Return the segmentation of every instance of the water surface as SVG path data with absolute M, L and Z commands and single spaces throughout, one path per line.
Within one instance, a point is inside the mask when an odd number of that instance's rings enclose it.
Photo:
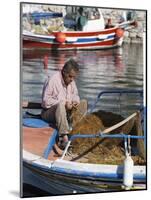
M 48 76 L 50 76 L 62 68 L 67 59 L 71 58 L 76 58 L 80 66 L 80 73 L 76 81 L 79 92 L 80 97 L 88 100 L 89 108 L 93 104 L 99 92 L 106 90 L 125 89 L 143 89 L 143 49 L 142 45 L 136 44 L 131 44 L 127 45 L 122 46 L 124 47 L 114 49 L 90 51 L 61 51 L 55 52 L 48 50 L 29 50 L 27 49 L 23 51 L 22 79 L 23 92 L 22 93 L 24 100 L 36 101 L 41 101 L 41 94 L 43 85 Z M 119 101 L 111 95 L 104 97 L 97 105 L 96 109 L 104 109 L 111 110 L 116 112 L 116 108 L 119 104 Z M 129 110 L 133 111 L 132 107 L 133 108 L 139 104 L 137 96 L 135 100 L 132 100 L 135 98 L 128 96 L 123 97 L 122 102 L 120 103 L 123 107 L 121 109 L 124 114 L 129 115 Z M 43 66 L 44 56 L 48 56 L 48 71 L 44 70 Z

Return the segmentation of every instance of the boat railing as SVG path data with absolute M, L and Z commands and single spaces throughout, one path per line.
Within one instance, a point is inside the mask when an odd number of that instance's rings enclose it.
M 113 138 L 124 138 L 124 140 L 131 139 L 144 139 L 144 149 L 146 145 L 146 122 L 145 118 L 146 114 L 146 108 L 144 108 L 141 104 L 140 108 L 141 116 L 141 121 L 143 124 L 144 135 L 143 136 L 133 135 L 128 135 L 123 133 L 115 134 L 106 134 L 116 129 L 120 126 L 124 125 L 126 123 L 131 119 L 136 116 L 138 112 L 136 112 L 131 115 L 119 123 L 113 126 L 108 128 L 104 131 L 96 134 L 76 134 L 71 136 L 68 143 L 67 144 L 63 154 L 61 158 L 63 159 L 66 154 L 69 147 L 72 141 L 77 138 L 94 138 L 98 137 L 103 138 L 103 137 Z M 103 91 L 99 93 L 94 103 L 89 111 L 90 113 L 93 111 L 101 97 L 105 94 L 119 94 L 120 96 L 123 94 L 139 94 L 142 99 L 143 97 L 143 91 L 141 90 L 127 90 L 119 89 L 117 90 L 113 90 Z M 55 142 L 55 139 L 59 133 L 56 131 L 54 131 L 54 137 L 52 137 L 47 148 L 44 153 L 44 157 L 47 158 L 49 154 L 52 149 Z M 143 115 L 141 110 L 143 107 Z
M 96 106 L 96 105 L 100 99 L 101 99 L 103 95 L 108 94 L 117 94 L 119 95 L 119 99 L 123 94 L 139 94 L 142 99 L 143 97 L 143 90 L 136 90 L 122 89 L 115 89 L 117 90 L 113 90 L 101 91 L 98 95 L 94 102 L 89 111 L 90 113 L 93 112 L 93 111 Z M 141 110 L 143 107 L 143 105 L 141 105 L 140 108 Z
M 126 147 L 129 146 L 129 140 L 132 139 L 143 139 L 145 143 L 146 137 L 145 133 L 143 136 L 133 135 L 132 133 L 132 135 L 121 133 L 108 134 L 100 132 L 96 134 L 82 134 L 78 133 L 71 136 L 70 137 L 68 142 L 66 146 L 62 156 L 61 155 L 61 159 L 64 159 L 65 155 L 66 155 L 69 148 L 73 140 L 77 139 L 78 138 L 108 138 L 115 139 L 115 138 L 119 139 L 123 139 L 124 141 L 124 143 Z M 44 152 L 43 156 L 46 160 L 47 159 L 56 141 L 56 139 L 58 135 L 58 130 L 54 130 L 54 132 L 51 138 L 50 139 L 50 140 L 47 147 Z M 144 145 L 144 149 L 145 147 L 147 145 Z
M 129 140 L 132 139 L 144 139 L 145 141 L 145 136 L 129 135 L 123 133 L 119 134 L 118 133 L 112 134 L 103 134 L 101 131 L 100 133 L 94 134 L 76 134 L 71 136 L 69 141 L 68 142 L 61 158 L 61 159 L 65 159 L 64 158 L 70 146 L 72 141 L 78 138 L 112 138 L 110 139 L 116 138 L 123 139 L 126 146 L 128 146 Z
M 108 131 L 105 133 L 99 132 L 101 133 L 95 134 L 76 134 L 72 136 L 71 137 L 67 145 L 61 158 L 62 159 L 64 158 L 71 143 L 74 139 L 79 138 L 94 138 L 98 137 L 103 138 L 122 138 L 127 142 L 128 139 L 143 139 L 144 141 L 144 149 L 146 145 L 146 121 L 144 124 L 144 120 L 146 115 L 146 107 L 145 107 L 142 105 L 140 105 L 141 117 L 141 121 L 144 125 L 143 124 L 144 135 L 142 136 L 135 135 L 119 134 L 106 134 Z M 133 90 L 120 89 L 116 90 L 113 90 L 103 91 L 99 93 L 94 103 L 90 109 L 89 112 L 92 113 L 98 102 L 104 94 L 119 94 L 119 96 L 120 98 L 122 94 L 138 94 L 143 100 L 143 90 Z M 124 123 L 132 118 L 136 116 L 136 113 L 133 114 L 123 121 L 123 123 Z M 114 125 L 113 127 L 115 128 Z

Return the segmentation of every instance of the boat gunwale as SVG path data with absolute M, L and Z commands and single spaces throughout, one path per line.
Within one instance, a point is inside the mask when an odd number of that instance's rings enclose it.
M 70 161 L 59 159 L 57 159 L 54 161 L 49 160 L 35 154 L 30 153 L 25 150 L 23 150 L 23 161 L 33 166 L 33 167 L 37 167 L 48 172 L 52 172 L 70 176 L 75 176 L 80 178 L 97 179 L 103 178 L 104 179 L 113 179 L 113 181 L 117 181 L 116 179 L 121 180 L 123 176 L 123 166 L 121 165 L 92 164 L 90 163 L 82 163 Z M 146 166 L 141 166 L 135 165 L 134 168 L 134 172 L 133 177 L 134 175 L 134 181 L 141 181 L 145 182 L 146 180 Z M 77 169 L 72 169 L 72 168 L 76 168 Z M 97 169 L 96 171 L 93 169 Z
M 63 33 L 67 35 L 68 36 L 70 35 L 68 34 L 73 34 L 77 37 L 79 37 L 81 36 L 77 36 L 78 34 L 82 36 L 81 37 L 84 37 L 86 33 L 87 34 L 97 34 L 95 35 L 103 33 L 106 34 L 112 34 L 116 31 L 115 30 L 119 28 L 118 26 L 114 26 L 116 27 L 106 29 L 102 29 L 95 31 L 52 31 L 52 33 L 46 34 L 39 34 L 28 31 L 24 30 L 26 31 L 23 31 L 23 35 L 28 35 L 28 34 L 32 36 L 46 36 L 50 37 L 51 36 L 56 37 L 54 36 L 58 33 Z M 109 33 L 105 33 L 109 31 L 109 32 L 112 31 L 114 32 Z M 73 38 L 73 35 L 72 36 Z

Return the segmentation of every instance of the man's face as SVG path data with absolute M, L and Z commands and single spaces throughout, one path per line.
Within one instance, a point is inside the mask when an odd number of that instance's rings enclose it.
M 64 72 L 63 74 L 63 78 L 66 85 L 70 84 L 73 80 L 75 80 L 77 76 L 77 71 L 76 73 L 73 69 L 69 72 Z

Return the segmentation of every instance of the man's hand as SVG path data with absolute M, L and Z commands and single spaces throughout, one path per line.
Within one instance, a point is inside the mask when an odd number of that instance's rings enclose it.
M 78 102 L 74 101 L 72 103 L 72 107 L 75 108 L 77 108 L 79 104 Z

